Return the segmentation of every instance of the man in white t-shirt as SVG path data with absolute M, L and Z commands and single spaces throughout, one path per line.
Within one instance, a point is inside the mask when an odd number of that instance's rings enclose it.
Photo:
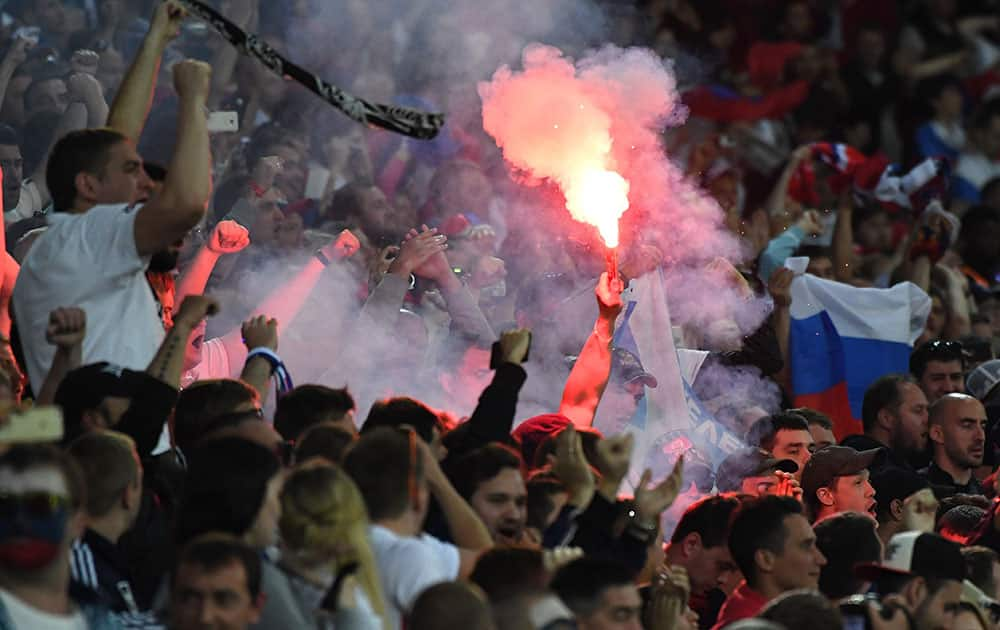
M 88 332 L 83 349 L 83 364 L 106 361 L 132 369 L 145 369 L 165 336 L 163 324 L 145 273 L 152 256 L 176 243 L 203 218 L 211 188 L 210 175 L 211 161 L 204 109 L 209 89 L 211 70 L 207 64 L 187 60 L 174 65 L 174 85 L 179 97 L 178 138 L 164 187 L 141 206 L 135 202 L 148 196 L 151 184 L 132 141 L 141 131 L 155 70 L 145 81 L 135 79 L 152 59 L 156 61 L 184 13 L 172 1 L 160 5 L 139 55 L 127 78 L 108 122 L 115 128 L 73 131 L 55 144 L 47 168 L 47 182 L 55 206 L 46 231 L 36 240 L 23 263 L 13 298 L 13 310 L 32 387 L 38 392 L 55 352 L 43 337 L 49 312 L 69 303 L 87 311 Z
M 439 583 L 468 577 L 482 552 L 493 545 L 488 530 L 476 514 L 451 486 L 428 447 L 415 432 L 383 427 L 364 433 L 347 455 L 344 466 L 355 481 L 365 501 L 372 524 L 370 538 L 386 602 L 386 628 L 401 629 L 403 620 L 420 594 L 429 587 Z M 437 501 L 458 546 L 443 542 L 422 532 L 431 496 Z
M 0 582 L 0 627 L 39 630 L 102 630 L 120 627 L 107 609 L 83 599 L 85 592 L 75 593 L 70 583 L 70 552 L 73 541 L 82 534 L 84 527 L 81 494 L 84 490 L 79 471 L 66 454 L 49 445 L 16 445 L 0 457 Z

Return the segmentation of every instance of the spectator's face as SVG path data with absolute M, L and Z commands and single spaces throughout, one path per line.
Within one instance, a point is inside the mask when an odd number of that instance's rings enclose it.
M 771 452 L 776 459 L 790 459 L 796 462 L 799 468 L 795 478 L 800 478 L 802 470 L 810 458 L 814 445 L 812 434 L 807 430 L 793 430 L 783 429 L 776 432 L 774 446 Z
M 816 545 L 816 537 L 807 519 L 798 513 L 784 517 L 783 526 L 787 532 L 784 548 L 779 554 L 768 553 L 767 563 L 758 567 L 770 574 L 777 586 L 783 591 L 802 588 L 816 589 L 821 568 L 826 564 L 826 559 Z
M 780 481 L 776 474 L 770 474 L 768 475 L 752 476 L 743 478 L 741 484 L 741 493 L 753 496 L 763 496 L 775 493 Z
M 956 465 L 963 468 L 974 468 L 982 465 L 985 446 L 987 416 L 983 405 L 975 399 L 965 399 L 960 401 L 949 402 L 947 412 L 939 423 L 935 423 L 930 429 L 930 437 L 944 452 L 946 458 Z
M 865 470 L 858 474 L 836 477 L 830 489 L 834 502 L 832 507 L 837 513 L 850 511 L 862 513 L 875 518 L 876 498 L 874 489 L 869 480 L 869 472 Z
M 723 544 L 713 547 L 703 547 L 700 536 L 692 534 L 682 542 L 689 559 L 683 563 L 688 573 L 693 594 L 704 594 L 715 588 L 721 588 L 738 569 L 733 560 L 727 544 Z
M 3 506 L 0 518 L 0 572 L 20 578 L 25 577 L 25 572 L 47 570 L 57 562 L 65 562 L 72 541 L 82 533 L 81 515 L 73 516 L 69 503 L 69 495 L 66 479 L 58 468 L 46 465 L 32 467 L 23 471 L 15 471 L 9 468 L 0 469 L 0 496 L 4 497 L 0 502 Z
M 856 236 L 857 241 L 867 250 L 874 252 L 889 252 L 892 248 L 893 239 L 892 236 L 892 227 L 888 217 L 884 212 L 879 212 L 868 219 L 859 225 Z
M 232 630 L 243 629 L 259 621 L 263 602 L 254 601 L 249 592 L 248 579 L 245 568 L 240 562 L 234 560 L 221 567 L 210 570 L 195 564 L 181 564 L 177 570 L 171 594 L 170 627 L 177 630 Z
M 499 544 L 515 544 L 521 541 L 527 517 L 526 506 L 527 495 L 524 481 L 519 469 L 506 468 L 494 477 L 481 483 L 470 498 L 470 504 L 480 517 L 494 539 Z
M 949 86 L 943 90 L 934 103 L 935 112 L 938 117 L 943 119 L 954 120 L 961 119 L 963 101 L 962 96 L 957 87 Z
M 794 40 L 806 40 L 811 36 L 812 30 L 812 18 L 808 4 L 801 2 L 788 5 L 785 16 L 784 30 L 787 38 Z
M 492 187 L 484 175 L 476 168 L 467 165 L 458 168 L 447 180 L 442 187 L 439 212 L 441 217 L 445 217 L 458 213 L 474 213 L 481 217 L 486 216 L 492 191 Z
M 185 347 L 184 370 L 189 370 L 201 363 L 202 359 L 202 347 L 205 340 L 205 335 L 207 324 L 203 319 L 192 332 L 190 343 Z
M 813 452 L 814 452 L 831 445 L 836 444 L 836 440 L 832 430 L 826 428 L 818 424 L 811 424 L 809 425 L 811 436 L 812 434 L 814 445 Z
M 642 630 L 641 618 L 642 601 L 636 587 L 632 585 L 611 586 L 601 593 L 599 608 L 588 617 L 577 617 L 577 627 L 581 630 Z
M 926 448 L 928 427 L 928 406 L 926 397 L 921 389 L 911 383 L 899 384 L 901 400 L 899 407 L 894 413 L 893 442 L 890 446 L 905 454 L 921 453 Z
M 43 111 L 52 111 L 60 114 L 64 112 L 68 103 L 68 94 L 65 82 L 61 79 L 56 78 L 43 81 L 35 85 L 25 93 L 25 110 L 33 114 Z
M 925 599 L 917 607 L 913 614 L 914 620 L 913 627 L 920 629 L 950 629 L 954 627 L 955 614 L 960 603 L 962 590 L 962 583 L 954 580 L 947 580 L 934 595 Z
M 283 473 L 279 473 L 269 481 L 264 499 L 251 530 L 246 533 L 246 542 L 255 548 L 262 549 L 272 546 L 278 542 L 279 524 L 281 513 L 280 494 L 284 479 Z
M 301 216 L 294 213 L 290 213 L 280 223 L 277 230 L 277 238 L 278 242 L 282 247 L 289 248 L 295 248 L 300 246 L 303 238 L 304 224 Z
M 826 256 L 817 256 L 810 259 L 807 269 L 807 272 L 820 278 L 830 280 L 834 280 L 834 272 L 832 260 Z
M 66 11 L 60 0 L 37 0 L 35 5 L 36 17 L 38 24 L 45 32 L 58 34 L 66 31 Z
M 249 228 L 251 242 L 258 245 L 270 244 L 277 241 L 282 223 L 285 217 L 278 202 L 282 197 L 278 192 L 272 189 L 256 202 L 256 211 L 253 223 Z
M 100 59 L 96 76 L 103 88 L 105 94 L 109 97 L 115 93 L 120 85 L 126 68 L 124 60 L 119 52 L 110 47 L 100 54 Z
M 933 403 L 941 397 L 949 393 L 965 393 L 965 388 L 961 361 L 940 361 L 932 360 L 928 362 L 920 381 L 920 387 L 924 392 L 929 403 Z
M 369 237 L 376 237 L 385 232 L 392 213 L 392 209 L 384 194 L 379 188 L 373 186 L 361 191 L 361 214 L 362 228 Z
M 130 140 L 116 143 L 110 150 L 109 162 L 99 176 L 90 178 L 92 190 L 88 192 L 94 203 L 100 204 L 135 203 L 140 200 L 148 198 L 152 190 L 152 182 L 142 167 L 142 161 Z
M 23 163 L 20 148 L 16 145 L 6 145 L 0 144 L 0 166 L 3 176 L 3 208 L 6 213 L 16 208 L 20 200 L 20 192 L 23 174 Z

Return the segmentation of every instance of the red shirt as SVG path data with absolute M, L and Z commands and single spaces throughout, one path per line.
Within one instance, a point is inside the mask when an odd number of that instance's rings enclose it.
M 756 616 L 768 602 L 764 596 L 752 589 L 743 581 L 726 600 L 721 609 L 717 623 L 713 626 L 712 630 L 720 630 L 726 626 L 739 620 Z

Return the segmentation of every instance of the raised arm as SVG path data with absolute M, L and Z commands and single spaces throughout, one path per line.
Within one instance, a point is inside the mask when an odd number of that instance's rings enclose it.
M 46 341 L 57 347 L 48 373 L 36 398 L 36 405 L 54 405 L 56 391 L 61 382 L 69 372 L 80 366 L 82 359 L 82 345 L 86 331 L 86 312 L 75 307 L 57 308 L 50 315 L 46 333 Z
M 192 295 L 185 298 L 173 319 L 174 325 L 168 333 L 146 371 L 150 375 L 175 389 L 179 388 L 181 374 L 183 370 L 185 350 L 192 332 L 207 317 L 215 314 L 219 311 L 218 303 L 210 297 L 201 295 Z
M 205 63 L 188 60 L 174 65 L 174 81 L 179 97 L 178 134 L 177 142 L 163 187 L 160 192 L 140 209 L 135 221 L 135 239 L 138 252 L 143 256 L 151 255 L 183 237 L 203 219 L 211 190 L 211 157 L 204 109 L 209 87 L 211 68 Z
M 854 255 L 853 246 L 853 229 L 852 224 L 854 207 L 849 192 L 841 196 L 838 209 L 832 246 L 832 253 L 835 279 L 840 282 L 850 283 L 854 276 L 853 259 Z
M 133 62 L 124 77 L 108 116 L 107 126 L 138 142 L 152 104 L 153 94 L 163 53 L 170 41 L 178 35 L 181 23 L 186 15 L 181 5 L 173 0 L 166 0 L 157 7 L 148 31 Z
M 456 546 L 460 548 L 460 561 L 459 578 L 464 579 L 470 575 L 480 555 L 493 546 L 493 541 L 486 527 L 476 513 L 454 488 L 442 470 L 427 444 L 421 440 L 417 440 L 421 452 L 429 488 L 432 495 L 441 509 Z
M 569 418 L 576 427 L 592 427 L 598 405 L 606 387 L 610 375 L 611 363 L 611 344 L 617 317 L 622 308 L 621 293 L 624 287 L 620 278 L 609 280 L 607 273 L 602 273 L 595 290 L 599 308 L 599 314 L 592 333 L 586 341 L 565 385 L 559 413 Z
M 203 293 L 216 263 L 221 256 L 241 251 L 250 244 L 248 230 L 235 221 L 226 220 L 217 223 L 208 239 L 185 270 L 178 281 L 175 301 L 179 303 L 188 295 L 197 295 Z

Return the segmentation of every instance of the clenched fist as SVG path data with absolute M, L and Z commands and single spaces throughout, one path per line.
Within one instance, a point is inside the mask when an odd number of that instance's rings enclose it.
M 218 254 L 229 254 L 238 252 L 247 247 L 250 243 L 250 239 L 248 230 L 237 222 L 232 220 L 223 220 L 216 224 L 206 244 L 209 250 Z
M 199 61 L 188 59 L 178 62 L 173 68 L 175 90 L 181 99 L 205 99 L 209 92 L 211 77 L 211 67 L 206 63 Z

